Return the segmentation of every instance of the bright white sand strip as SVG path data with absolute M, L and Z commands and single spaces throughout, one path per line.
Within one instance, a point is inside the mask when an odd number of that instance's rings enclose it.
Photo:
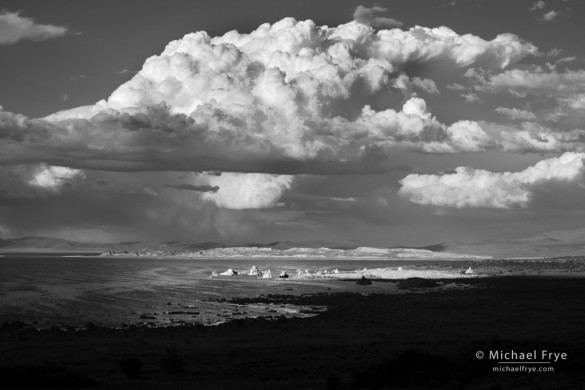
M 293 279 L 358 279 L 363 276 L 369 279 L 404 279 L 418 277 L 418 278 L 433 279 L 460 278 L 467 278 L 480 276 L 475 273 L 466 274 L 459 271 L 425 270 L 402 269 L 392 268 L 376 268 L 374 269 L 366 269 L 351 271 L 347 271 L 336 273 L 330 271 L 302 272 L 292 276 Z

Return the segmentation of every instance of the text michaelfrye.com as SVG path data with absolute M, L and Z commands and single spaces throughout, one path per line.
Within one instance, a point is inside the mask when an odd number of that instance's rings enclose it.
M 539 350 L 535 349 L 528 351 L 518 351 L 512 349 L 508 350 L 489 350 L 485 351 L 481 350 L 476 351 L 475 357 L 479 360 L 485 359 L 496 364 L 492 368 L 492 372 L 515 372 L 530 373 L 555 372 L 553 365 L 556 363 L 567 360 L 568 354 L 565 352 L 550 351 L 545 349 Z

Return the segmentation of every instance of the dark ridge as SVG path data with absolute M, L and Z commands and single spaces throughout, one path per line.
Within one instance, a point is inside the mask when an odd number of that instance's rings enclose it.
M 183 245 L 186 250 L 205 250 L 209 249 L 222 248 L 228 246 L 226 245 L 221 243 L 208 241 L 208 242 L 193 243 L 185 244 Z
M 425 246 L 398 246 L 394 248 L 399 249 L 415 249 L 426 250 L 434 252 L 442 252 L 446 250 L 448 246 L 444 243 L 439 243 L 441 244 L 437 244 Z
M 108 246 L 112 246 L 131 245 L 135 245 L 140 244 L 143 242 L 141 241 L 128 241 L 126 242 L 121 242 L 109 244 L 87 244 L 90 245 L 95 245 Z
M 109 248 L 135 246 L 142 243 L 141 241 L 133 241 L 114 243 L 94 243 L 71 241 L 63 239 L 50 237 L 28 236 L 24 237 L 9 239 L 0 239 L 0 248 L 25 248 L 48 249 L 82 249 L 105 248 Z
M 318 248 L 341 249 L 355 249 L 359 246 L 354 245 L 335 243 L 320 241 L 304 241 L 300 242 L 288 241 L 275 241 L 268 243 L 246 242 L 243 243 L 239 242 L 232 243 L 206 242 L 184 244 L 180 246 L 187 250 L 203 250 L 220 248 L 241 247 L 247 247 L 270 248 L 282 250 L 301 247 L 308 248 Z M 169 245 L 178 245 L 179 241 L 172 242 L 163 243 Z
M 355 249 L 359 246 L 354 245 L 346 244 L 335 243 L 323 241 L 305 241 L 301 242 L 283 241 L 277 241 L 266 244 L 254 244 L 263 247 L 270 247 L 276 249 L 286 249 L 303 247 L 306 248 L 318 248 L 341 249 L 347 250 L 350 249 Z
M 47 248 L 81 248 L 91 246 L 92 244 L 83 243 L 70 241 L 62 239 L 42 237 L 29 236 L 25 237 L 11 239 L 4 239 L 0 240 L 0 247 L 6 248 L 15 247 Z

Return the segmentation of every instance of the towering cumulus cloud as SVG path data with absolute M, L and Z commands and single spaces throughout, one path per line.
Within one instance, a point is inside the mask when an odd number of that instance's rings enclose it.
M 494 219 L 501 217 L 518 224 L 537 221 L 541 229 L 558 221 L 551 210 L 557 207 L 567 214 L 583 209 L 585 141 L 585 77 L 580 54 L 565 47 L 542 53 L 531 43 L 500 30 L 501 25 L 482 26 L 485 36 L 462 34 L 440 25 L 443 11 L 429 17 L 435 28 L 406 25 L 395 19 L 411 20 L 406 11 L 397 16 L 381 6 L 357 7 L 350 22 L 336 26 L 321 26 L 310 20 L 284 19 L 243 32 L 231 31 L 217 37 L 200 30 L 171 42 L 126 76 L 125 82 L 94 104 L 58 112 L 38 119 L 0 109 L 0 229 L 16 235 L 61 235 L 82 231 L 90 240 L 95 232 L 106 240 L 179 239 L 243 242 L 290 240 L 324 240 L 332 242 L 365 242 L 375 245 L 414 245 L 478 237 L 499 227 Z M 0 44 L 55 37 L 68 33 L 64 28 L 39 24 L 18 15 L 0 12 Z M 536 15 L 523 8 L 528 18 L 540 17 L 551 8 L 535 8 Z M 575 213 L 558 223 L 570 225 L 581 214 Z M 82 94 L 72 92 L 65 105 L 82 99 Z M 96 85 L 98 78 L 89 78 L 86 85 Z M 4 99 L 6 107 L 15 107 L 14 102 Z M 526 37 L 539 37 L 526 29 Z M 3 34 L 9 24 L 12 35 Z M 436 4 L 427 9 L 441 10 Z
M 456 168 L 455 173 L 442 175 L 427 175 L 411 174 L 401 180 L 402 187 L 399 193 L 411 201 L 420 204 L 461 208 L 468 207 L 507 208 L 514 206 L 526 207 L 529 203 L 533 187 L 539 184 L 548 183 L 556 181 L 574 181 L 582 179 L 585 153 L 566 153 L 559 157 L 543 160 L 525 170 L 518 172 L 493 173 L 485 170 L 478 170 L 462 167 Z
M 334 27 L 318 26 L 313 22 L 286 18 L 274 24 L 264 24 L 248 35 L 232 31 L 213 39 L 205 32 L 193 33 L 169 44 L 161 54 L 147 59 L 142 68 L 132 79 L 115 90 L 108 99 L 93 105 L 56 113 L 43 120 L 33 120 L 4 112 L 0 113 L 3 133 L 9 123 L 11 136 L 2 139 L 1 163 L 38 162 L 81 168 L 117 170 L 213 170 L 271 174 L 372 172 L 383 170 L 386 159 L 396 149 L 441 153 L 484 150 L 493 143 L 477 123 L 468 121 L 444 125 L 429 113 L 424 100 L 411 94 L 412 86 L 438 94 L 436 86 L 428 77 L 437 68 L 462 72 L 471 67 L 500 70 L 535 52 L 537 48 L 513 35 L 503 34 L 489 41 L 470 35 L 459 35 L 446 27 L 378 30 L 357 21 Z M 398 106 L 383 106 L 384 96 L 393 96 Z

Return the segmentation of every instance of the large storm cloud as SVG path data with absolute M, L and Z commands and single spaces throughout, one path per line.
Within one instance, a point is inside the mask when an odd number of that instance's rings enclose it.
M 355 21 L 333 28 L 287 18 L 271 25 L 266 23 L 247 35 L 233 31 L 212 39 L 206 32 L 193 33 L 169 44 L 161 54 L 147 59 L 142 68 L 132 79 L 115 90 L 109 98 L 92 105 L 56 113 L 44 119 L 31 119 L 5 112 L 1 113 L 2 163 L 43 162 L 80 168 L 119 170 L 213 170 L 261 173 L 344 173 L 384 170 L 385 159 L 395 149 L 442 153 L 485 150 L 490 141 L 477 124 L 467 120 L 445 125 L 433 117 L 422 98 L 412 96 L 412 89 L 433 90 L 437 87 L 430 81 L 424 82 L 425 68 L 465 70 L 471 67 L 500 70 L 537 51 L 535 47 L 511 34 L 502 34 L 490 41 L 471 35 L 459 35 L 446 27 L 379 30 Z M 380 107 L 380 101 L 386 95 L 396 95 L 403 108 Z M 409 78 L 409 68 L 417 66 L 417 77 Z
M 550 203 L 548 198 L 534 203 L 535 194 L 547 194 L 558 185 L 579 186 L 582 175 L 585 132 L 585 78 L 572 57 L 553 58 L 517 35 L 500 32 L 488 36 L 461 34 L 444 25 L 432 28 L 402 24 L 385 7 L 357 7 L 351 22 L 332 27 L 290 18 L 260 25 L 248 33 L 233 31 L 217 36 L 198 30 L 170 43 L 158 54 L 146 59 L 132 76 L 97 103 L 57 112 L 42 118 L 29 117 L 0 108 L 0 230 L 14 234 L 45 234 L 71 238 L 88 237 L 137 239 L 144 236 L 172 238 L 270 240 L 291 234 L 308 239 L 319 237 L 335 240 L 369 235 L 385 243 L 389 232 L 408 241 L 410 233 L 400 231 L 402 225 L 424 225 L 435 232 L 449 225 L 448 214 L 461 218 L 494 218 L 480 209 L 511 215 Z M 62 36 L 67 30 L 45 29 L 44 35 L 23 34 L 5 43 Z

